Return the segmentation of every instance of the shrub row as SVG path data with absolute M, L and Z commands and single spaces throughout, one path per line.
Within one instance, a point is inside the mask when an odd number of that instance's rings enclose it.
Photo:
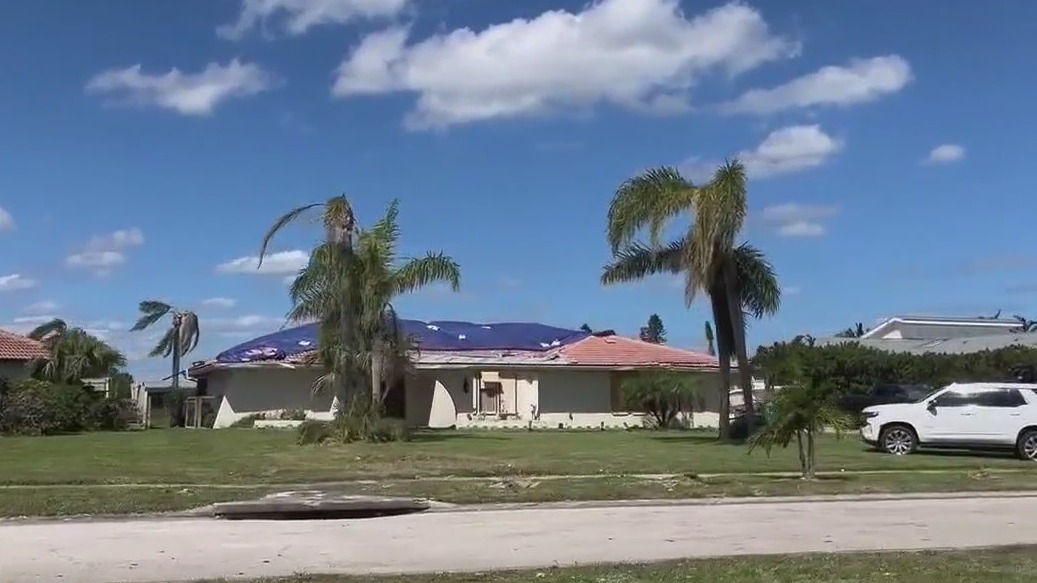
M 107 398 L 94 390 L 79 386 L 59 385 L 33 379 L 10 383 L 0 378 L 0 435 L 49 435 L 100 430 L 124 430 L 138 416 L 133 402 L 127 399 Z
M 787 342 L 759 348 L 754 358 L 757 374 L 761 374 L 772 386 L 779 386 L 791 376 L 811 376 L 824 377 L 832 390 L 841 394 L 863 393 L 880 384 L 889 383 L 925 384 L 936 388 L 953 382 L 998 381 L 1009 380 L 1018 367 L 1032 367 L 1037 365 L 1037 349 L 1021 346 L 1017 346 L 965 354 L 941 354 L 935 353 L 917 354 L 893 353 L 860 345 L 854 342 L 816 347 L 803 342 Z

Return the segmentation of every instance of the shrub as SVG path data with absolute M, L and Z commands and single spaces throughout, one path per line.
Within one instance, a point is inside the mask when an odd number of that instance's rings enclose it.
M 237 420 L 230 425 L 231 428 L 253 428 L 256 421 L 266 419 L 265 413 L 253 413 Z
M 287 409 L 282 411 L 279 416 L 279 419 L 284 420 L 296 420 L 301 421 L 306 420 L 306 410 L 295 408 L 297 409 Z
M 895 383 L 921 384 L 938 387 L 954 382 L 1004 380 L 1010 377 L 1016 367 L 1037 365 L 1037 349 L 1020 346 L 962 354 L 940 354 L 936 353 L 916 354 L 894 353 L 863 346 L 855 342 L 815 347 L 803 342 L 782 342 L 758 349 L 753 361 L 770 386 L 781 386 L 789 382 L 789 361 L 804 361 L 824 364 L 829 383 L 836 395 L 864 393 L 880 384 Z
M 336 432 L 331 422 L 312 420 L 306 420 L 297 427 L 297 443 L 300 445 L 316 445 L 331 441 L 336 437 Z
M 691 375 L 674 372 L 642 372 L 626 379 L 621 386 L 622 396 L 626 409 L 633 411 L 642 411 L 648 414 L 647 420 L 655 427 L 661 429 L 673 428 L 676 424 L 678 414 L 691 403 L 698 391 L 698 380 Z
M 186 426 L 186 406 L 185 406 L 187 395 L 185 390 L 181 390 L 171 391 L 165 395 L 165 409 L 169 412 L 170 418 L 169 426 L 174 428 Z
M 368 400 L 364 398 L 358 398 L 353 400 L 349 408 L 344 411 L 340 410 L 335 421 L 341 439 L 345 442 L 363 441 L 377 443 L 382 443 L 396 441 L 408 441 L 410 437 L 409 431 L 404 422 L 401 420 L 382 417 L 380 412 L 373 410 L 368 404 Z
M 103 398 L 100 393 L 80 386 L 58 385 L 29 378 L 6 389 L 0 403 L 0 434 L 17 435 L 49 435 L 101 429 L 112 430 L 125 429 L 129 422 L 136 414 L 134 404 L 128 400 Z

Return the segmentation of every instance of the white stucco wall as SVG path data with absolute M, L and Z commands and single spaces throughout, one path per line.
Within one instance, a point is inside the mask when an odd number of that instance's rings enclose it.
M 220 397 L 214 428 L 227 427 L 240 419 L 256 413 L 265 413 L 273 417 L 286 409 L 305 409 L 308 418 L 331 420 L 334 414 L 333 404 L 334 398 L 330 391 L 315 397 L 312 392 L 313 381 L 320 375 L 320 370 L 305 368 L 258 368 L 217 370 L 210 374 L 207 387 L 207 395 Z
M 5 378 L 10 381 L 17 381 L 26 378 L 28 375 L 28 369 L 24 361 L 12 361 L 4 360 L 0 362 L 0 378 Z

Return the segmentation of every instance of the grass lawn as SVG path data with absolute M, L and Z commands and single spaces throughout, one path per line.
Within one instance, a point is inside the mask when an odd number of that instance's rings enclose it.
M 439 479 L 395 480 L 335 487 L 330 489 L 346 494 L 416 497 L 460 504 L 611 500 L 672 499 L 921 492 L 981 492 L 1033 489 L 1033 474 L 1026 472 L 987 472 L 980 470 L 938 473 L 852 474 L 831 476 L 808 482 L 799 479 L 758 476 L 733 476 L 706 478 L 641 479 L 628 477 L 573 478 L 545 480 L 512 478 L 478 481 L 455 481 Z M 129 514 L 186 510 L 217 502 L 256 498 L 284 489 L 271 487 L 104 487 L 100 486 L 58 487 L 35 486 L 0 489 L 0 517 L 25 516 L 62 516 L 82 514 Z
M 447 575 L 374 577 L 299 576 L 286 579 L 264 580 L 263 583 L 358 583 L 362 582 L 427 583 L 526 583 L 534 581 L 547 583 L 868 583 L 1029 583 L 1037 578 L 1037 547 L 1014 547 L 999 549 L 941 552 L 882 554 L 841 554 L 775 557 L 746 557 L 662 563 L 658 564 L 548 569 L 537 571 Z
M 795 450 L 775 450 L 769 459 L 762 451 L 747 455 L 745 446 L 717 444 L 709 434 L 690 432 L 430 432 L 417 434 L 412 442 L 319 447 L 295 445 L 295 432 L 266 430 L 190 430 L 160 429 L 136 432 L 96 433 L 68 436 L 0 439 L 0 484 L 227 484 L 258 485 L 362 479 L 400 479 L 454 476 L 630 474 L 641 473 L 706 473 L 793 471 L 799 468 Z M 818 444 L 821 471 L 1009 468 L 1030 469 L 1030 465 L 1007 456 L 981 456 L 922 454 L 897 458 L 868 450 L 852 435 L 839 441 L 827 436 Z

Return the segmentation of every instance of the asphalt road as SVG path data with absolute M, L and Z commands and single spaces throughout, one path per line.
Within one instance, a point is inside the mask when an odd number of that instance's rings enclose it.
M 434 512 L 410 516 L 347 521 L 279 522 L 235 522 L 206 519 L 17 523 L 0 524 L 0 581 L 11 583 L 70 581 L 78 583 L 193 581 L 197 579 L 284 576 L 300 573 L 390 574 L 403 572 L 474 571 L 604 562 L 645 561 L 724 555 L 941 548 L 1037 543 L 1037 497 L 772 503 L 651 507 L 534 508 L 469 512 Z

